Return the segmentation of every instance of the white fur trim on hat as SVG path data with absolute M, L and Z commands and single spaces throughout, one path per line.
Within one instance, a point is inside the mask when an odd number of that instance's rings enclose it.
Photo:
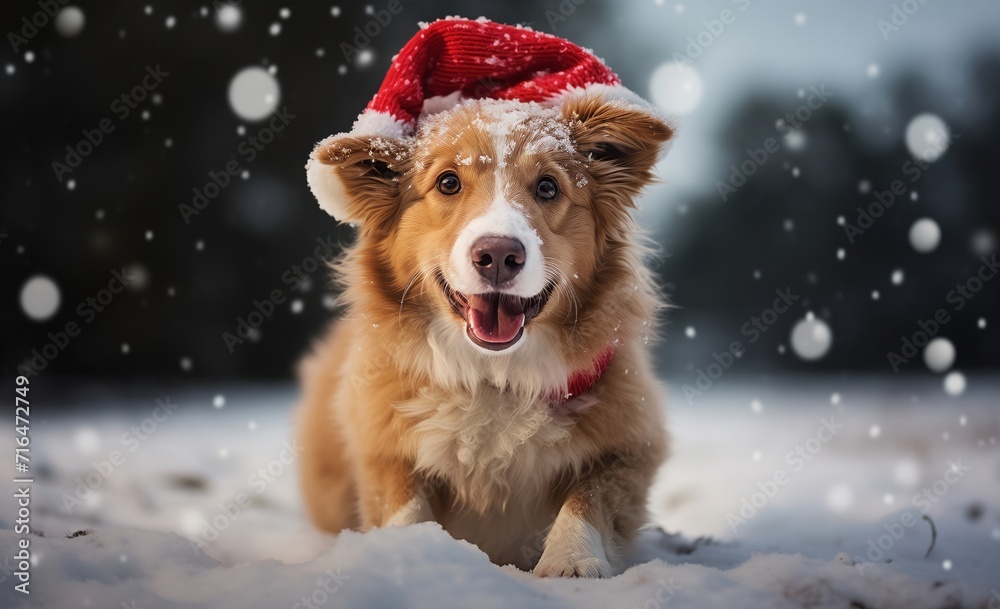
M 397 119 L 387 113 L 368 109 L 360 114 L 354 124 L 350 135 L 357 136 L 371 136 L 395 139 L 401 139 L 413 134 L 413 126 L 402 120 Z
M 587 97 L 598 96 L 609 102 L 619 102 L 629 106 L 636 110 L 645 112 L 663 121 L 668 122 L 666 118 L 655 106 L 627 88 L 619 84 L 592 83 L 584 87 L 572 87 L 542 103 L 543 106 L 553 107 L 561 105 L 570 100 Z

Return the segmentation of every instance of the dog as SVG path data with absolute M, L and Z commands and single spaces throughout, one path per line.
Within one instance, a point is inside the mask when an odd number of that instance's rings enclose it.
M 358 226 L 357 240 L 333 266 L 345 311 L 301 366 L 303 398 L 299 411 L 301 483 L 307 511 L 318 528 L 333 532 L 437 522 L 454 537 L 474 543 L 497 565 L 511 564 L 541 576 L 609 577 L 620 571 L 631 541 L 646 518 L 646 493 L 668 450 L 662 395 L 648 356 L 663 301 L 644 261 L 649 251 L 631 214 L 637 194 L 653 179 L 653 167 L 675 129 L 648 108 L 608 96 L 605 86 L 569 92 L 556 105 L 493 99 L 467 99 L 446 110 L 422 118 L 412 137 L 392 138 L 346 134 L 325 139 L 313 150 L 308 164 L 309 184 L 322 202 L 335 207 L 336 218 Z

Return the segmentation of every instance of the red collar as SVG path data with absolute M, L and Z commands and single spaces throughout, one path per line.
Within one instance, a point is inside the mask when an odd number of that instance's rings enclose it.
M 569 400 L 585 393 L 594 387 L 606 371 L 614 355 L 614 347 L 609 347 L 597 355 L 590 369 L 585 368 L 575 371 L 568 379 L 566 393 L 560 396 L 556 396 L 552 401 L 553 405 L 560 405 L 565 403 Z

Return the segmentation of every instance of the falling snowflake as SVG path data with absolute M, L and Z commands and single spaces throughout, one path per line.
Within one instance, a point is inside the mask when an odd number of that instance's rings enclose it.
M 827 493 L 827 505 L 832 511 L 841 512 L 850 508 L 853 503 L 853 492 L 850 487 L 844 484 L 839 484 L 830 488 Z
M 909 240 L 913 248 L 920 253 L 930 253 L 936 249 L 941 239 L 941 231 L 938 225 L 934 220 L 927 218 L 923 218 L 916 221 L 911 227 L 909 234 Z
M 956 397 L 963 394 L 966 388 L 966 377 L 960 372 L 954 371 L 945 376 L 944 383 L 944 387 L 947 394 L 951 396 Z
M 226 32 L 230 32 L 236 30 L 239 26 L 242 20 L 242 14 L 241 9 L 234 5 L 222 3 L 217 9 L 216 16 L 216 23 L 220 29 Z
M 930 370 L 934 372 L 941 373 L 947 371 L 954 363 L 956 356 L 956 350 L 953 343 L 948 339 L 944 337 L 937 337 L 930 341 L 924 349 L 923 356 L 925 363 Z
M 77 450 L 81 453 L 87 455 L 94 454 L 100 449 L 102 442 L 100 434 L 92 427 L 81 427 L 76 432 L 74 436 L 74 443 Z
M 791 344 L 794 351 L 803 360 L 814 360 L 822 358 L 828 351 L 832 343 L 832 333 L 830 327 L 822 320 L 816 319 L 810 311 L 804 319 L 799 321 L 793 328 L 791 336 Z

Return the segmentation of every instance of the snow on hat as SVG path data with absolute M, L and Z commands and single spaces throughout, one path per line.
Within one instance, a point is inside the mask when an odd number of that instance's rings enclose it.
M 523 27 L 495 23 L 482 18 L 475 20 L 451 18 L 422 25 L 422 30 L 406 44 L 395 58 L 379 90 L 354 125 L 353 134 L 400 138 L 412 134 L 428 100 L 435 110 L 464 99 L 481 98 L 516 100 L 523 102 L 545 102 L 572 89 L 596 85 L 620 87 L 620 80 L 601 60 L 588 51 L 564 39 Z
M 407 43 L 393 60 L 381 87 L 354 124 L 351 132 L 335 135 L 319 143 L 317 149 L 342 136 L 401 139 L 413 136 L 421 117 L 447 110 L 467 99 L 483 98 L 537 103 L 553 107 L 568 95 L 598 92 L 606 99 L 626 101 L 657 114 L 649 104 L 623 86 L 616 74 L 591 52 L 562 38 L 521 26 L 511 26 L 490 21 L 482 17 L 476 20 L 450 17 L 427 24 L 421 23 L 421 31 Z M 340 204 L 335 200 L 344 194 L 336 178 L 311 158 L 306 168 L 310 187 L 324 209 L 333 216 L 340 217 Z

